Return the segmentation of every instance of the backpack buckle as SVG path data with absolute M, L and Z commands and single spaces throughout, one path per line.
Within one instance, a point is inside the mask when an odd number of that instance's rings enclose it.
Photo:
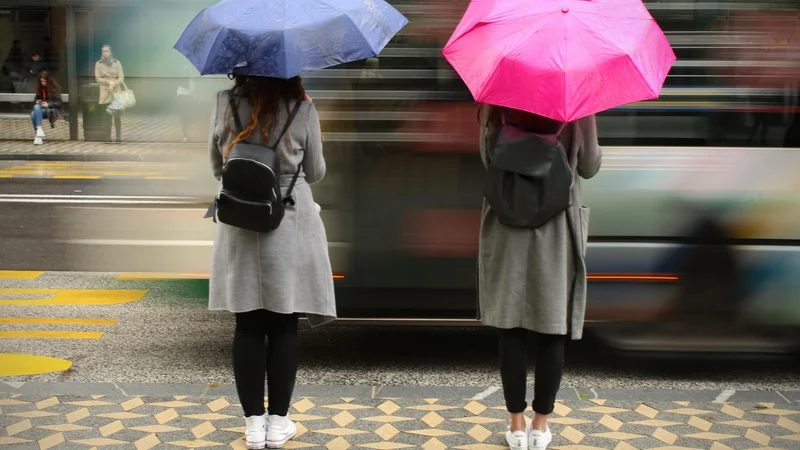
M 283 201 L 284 205 L 289 204 L 290 204 L 293 206 L 295 206 L 295 202 L 292 196 L 288 196 L 283 199 Z

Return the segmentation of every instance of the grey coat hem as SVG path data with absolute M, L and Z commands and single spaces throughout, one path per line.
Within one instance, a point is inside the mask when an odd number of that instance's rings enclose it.
M 241 310 L 234 310 L 223 307 L 209 307 L 209 311 L 225 311 L 236 314 L 249 312 L 264 309 L 279 314 L 298 314 L 305 315 L 307 318 L 311 327 L 315 327 L 327 324 L 336 320 L 338 317 L 317 314 L 307 311 L 299 311 L 277 310 L 269 308 L 257 308 Z

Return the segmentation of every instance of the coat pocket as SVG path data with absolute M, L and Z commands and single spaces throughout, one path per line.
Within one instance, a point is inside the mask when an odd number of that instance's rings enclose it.
M 590 208 L 584 205 L 580 206 L 580 219 L 581 241 L 581 254 L 585 257 L 588 244 L 589 221 L 590 215 Z

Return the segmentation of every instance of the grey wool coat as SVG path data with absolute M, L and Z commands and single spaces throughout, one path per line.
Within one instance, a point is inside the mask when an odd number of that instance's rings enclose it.
M 589 208 L 582 205 L 578 176 L 588 179 L 597 173 L 601 165 L 602 151 L 598 144 L 595 117 L 591 116 L 566 125 L 559 137 L 566 151 L 573 175 L 572 206 L 537 229 L 512 228 L 501 224 L 484 198 L 480 235 L 478 271 L 479 296 L 481 319 L 484 324 L 501 329 L 522 328 L 545 334 L 568 335 L 573 339 L 580 339 L 582 335 L 586 302 L 587 276 L 584 258 L 587 244 Z M 488 122 L 491 107 L 484 107 L 481 116 L 481 156 L 486 167 L 491 159 L 491 145 L 502 131 L 502 126 L 494 128 Z
M 336 318 L 336 310 L 332 272 L 328 252 L 328 243 L 322 219 L 316 209 L 309 184 L 317 182 L 325 175 L 326 167 L 323 155 L 319 117 L 313 103 L 304 103 L 277 149 L 281 160 L 281 183 L 284 196 L 299 163 L 303 163 L 303 169 L 292 194 L 297 204 L 286 206 L 285 216 L 277 229 L 267 233 L 259 233 L 226 225 L 217 221 L 211 268 L 209 308 L 213 310 L 225 310 L 236 313 L 264 309 L 282 314 L 305 313 L 312 325 L 320 325 Z M 213 175 L 220 180 L 225 149 L 234 138 L 232 116 L 230 112 L 228 90 L 217 94 L 217 103 L 212 116 L 209 153 Z M 282 108 L 269 144 L 272 145 L 288 119 L 290 104 Z M 247 101 L 241 101 L 238 109 L 243 125 L 247 124 L 252 110 Z M 263 135 L 257 131 L 247 142 L 255 144 L 263 144 Z

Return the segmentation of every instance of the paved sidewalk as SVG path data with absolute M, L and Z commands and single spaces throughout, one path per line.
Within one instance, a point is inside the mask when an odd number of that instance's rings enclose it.
M 179 119 L 175 116 L 165 115 L 151 115 L 127 114 L 122 117 L 122 137 L 125 142 L 166 142 L 177 143 L 182 141 Z M 33 133 L 30 119 L 11 118 L 0 119 L 0 139 L 29 141 L 33 140 Z M 46 134 L 45 142 L 65 141 L 69 139 L 69 123 L 62 121 L 58 121 L 55 128 L 45 127 Z M 189 131 L 189 141 L 201 143 L 207 140 L 210 115 L 210 109 L 207 117 L 193 125 Z M 83 120 L 79 113 L 78 123 L 79 139 L 83 141 Z
M 81 449 L 111 446 L 120 449 L 202 448 L 210 447 L 243 449 L 243 420 L 233 386 L 34 383 L 0 385 L 0 435 L 0 445 L 5 449 Z M 795 449 L 800 447 L 800 393 L 680 391 L 616 391 L 568 390 L 561 393 L 550 424 L 556 436 L 550 449 L 615 449 Z M 290 414 L 298 424 L 298 436 L 285 448 L 324 448 L 336 450 L 354 447 L 377 449 L 421 448 L 426 450 L 506 448 L 503 436 L 507 417 L 501 394 L 495 387 L 479 392 L 474 388 L 373 387 L 367 386 L 298 386 Z M 599 394 L 599 399 L 582 399 L 584 393 Z M 725 403 L 713 402 L 721 396 L 730 396 Z

